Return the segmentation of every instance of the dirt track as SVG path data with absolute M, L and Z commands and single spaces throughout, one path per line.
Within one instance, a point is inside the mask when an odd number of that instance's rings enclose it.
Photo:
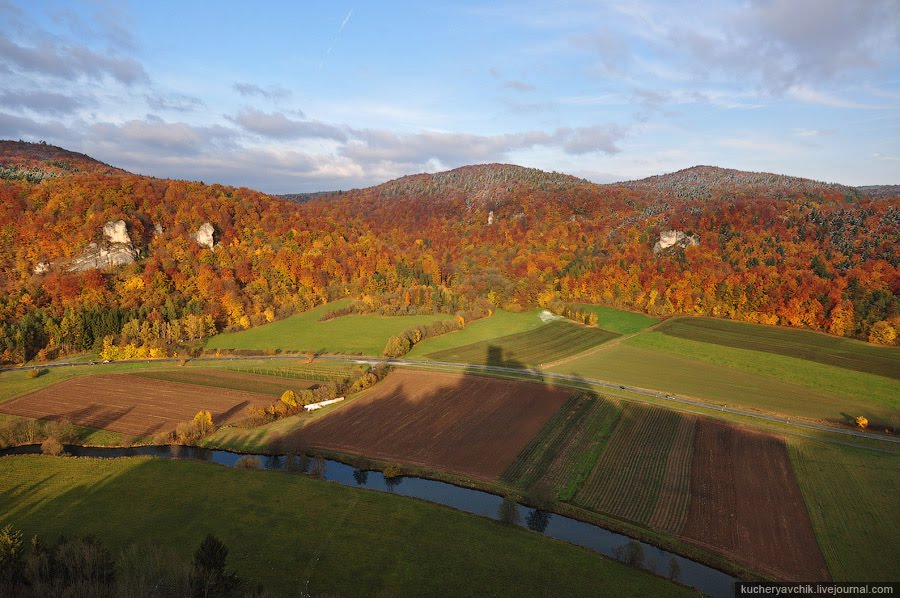
M 785 580 L 810 581 L 831 579 L 822 556 L 784 443 L 778 438 L 707 419 L 700 419 L 697 424 L 694 440 L 695 448 L 691 470 L 691 500 L 686 524 L 682 535 L 698 544 L 707 546 L 755 569 Z
M 501 380 L 465 374 L 399 370 L 361 397 L 301 430 L 293 440 L 305 445 L 358 454 L 382 460 L 419 465 L 488 480 L 496 480 L 543 425 L 562 405 L 571 392 L 551 389 L 540 384 Z
M 249 404 L 268 405 L 273 401 L 271 396 L 261 394 L 151 379 L 132 375 L 120 374 L 78 377 L 55 384 L 0 405 L 0 412 L 26 417 L 67 421 L 89 427 L 109 430 L 135 436 L 148 436 L 160 432 L 173 430 L 178 423 L 191 420 L 200 409 L 210 410 L 216 425 L 244 417 L 246 408 Z

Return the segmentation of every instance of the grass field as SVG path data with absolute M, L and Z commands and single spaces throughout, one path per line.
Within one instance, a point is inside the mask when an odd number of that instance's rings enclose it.
M 187 561 L 206 533 L 217 535 L 230 549 L 227 565 L 252 584 L 263 583 L 277 595 L 566 595 L 666 596 L 693 595 L 679 586 L 573 546 L 526 531 L 416 500 L 345 487 L 292 474 L 228 469 L 204 463 L 146 459 L 70 459 L 33 456 L 0 459 L 0 525 L 8 524 L 51 542 L 61 534 L 71 537 L 91 533 L 115 552 L 142 540 L 173 547 Z
M 515 313 L 497 309 L 491 316 L 470 322 L 461 330 L 424 340 L 414 347 L 406 357 L 410 359 L 421 359 L 429 353 L 443 351 L 486 341 L 500 337 L 529 331 L 539 328 L 545 324 L 539 317 L 540 309 L 519 313 Z
M 881 347 L 854 340 L 808 331 L 718 319 L 699 318 L 673 318 L 660 325 L 657 330 L 666 335 L 728 347 L 747 349 L 802 359 L 847 369 L 893 378 L 900 379 L 900 349 Z
M 322 322 L 318 319 L 325 313 L 347 305 L 349 300 L 341 300 L 274 322 L 239 332 L 218 334 L 210 338 L 206 345 L 206 350 L 231 349 L 305 351 L 317 353 L 341 353 L 374 356 L 381 356 L 389 337 L 416 325 L 449 319 L 448 315 L 430 315 L 387 317 L 372 314 L 343 316 Z
M 568 500 L 575 494 L 594 465 L 620 413 L 620 409 L 617 404 L 594 395 L 582 393 L 570 398 L 540 430 L 501 477 L 501 481 L 520 487 L 528 494 L 547 495 L 537 497 Z
M 849 421 L 847 416 L 866 415 L 874 425 L 900 426 L 900 381 L 854 369 L 846 369 L 809 360 L 760 351 L 736 348 L 670 336 L 654 331 L 628 339 L 625 344 L 698 361 L 708 365 L 726 367 L 725 374 L 736 375 L 735 370 L 812 390 L 816 396 L 811 399 L 806 392 L 792 395 L 785 393 L 762 393 L 749 397 L 750 401 L 742 405 L 797 416 L 834 422 Z
M 591 328 L 564 321 L 553 321 L 530 331 L 494 338 L 490 340 L 427 354 L 428 358 L 440 361 L 463 363 L 494 365 L 508 367 L 540 367 L 543 363 L 576 354 L 615 338 L 616 334 L 596 328 Z
M 575 304 L 575 308 L 595 313 L 598 317 L 598 326 L 603 329 L 623 335 L 632 334 L 644 329 L 660 321 L 658 319 L 644 314 L 604 306 L 588 304 Z
M 891 454 L 812 441 L 794 440 L 789 445 L 790 457 L 822 551 L 833 578 L 840 581 L 886 580 L 897 579 L 897 557 L 900 553 L 900 519 L 897 514 L 900 491 L 900 454 Z
M 657 332 L 647 332 L 628 339 L 616 346 L 549 368 L 554 372 L 604 380 L 691 397 L 717 404 L 833 423 L 849 424 L 856 415 L 866 415 L 873 425 L 897 425 L 900 421 L 900 384 L 888 378 L 773 354 L 714 345 L 667 336 Z

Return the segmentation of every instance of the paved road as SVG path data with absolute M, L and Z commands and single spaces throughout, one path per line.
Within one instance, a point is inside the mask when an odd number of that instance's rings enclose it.
M 435 361 L 392 359 L 334 355 L 322 355 L 315 358 L 317 360 L 391 365 L 397 367 L 439 367 L 457 370 L 490 372 L 519 375 L 525 374 L 537 377 L 544 381 L 557 381 L 590 385 L 624 391 L 686 406 L 717 411 L 764 421 L 861 438 L 874 439 L 900 444 L 900 437 L 835 427 L 782 417 L 758 413 L 676 396 L 672 394 L 600 380 L 543 371 L 544 370 Z M 190 362 L 205 362 L 279 360 L 293 360 L 304 359 L 304 355 L 272 355 L 268 356 L 191 357 Z M 108 362 L 86 362 L 76 363 L 60 362 L 51 364 L 0 368 L 0 372 L 7 371 L 65 367 L 101 367 Z M 127 363 L 180 363 L 182 358 L 132 360 Z

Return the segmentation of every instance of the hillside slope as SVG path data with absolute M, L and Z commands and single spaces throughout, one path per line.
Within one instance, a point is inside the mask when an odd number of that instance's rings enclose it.
M 269 197 L 253 190 L 137 176 L 43 145 L 7 143 L 7 165 L 63 161 L 80 170 L 71 176 L 17 177 L 0 180 L 0 360 L 8 362 L 103 346 L 104 341 L 171 351 L 220 330 L 248 328 L 341 297 L 357 298 L 352 309 L 392 314 L 472 312 L 465 319 L 499 305 L 512 311 L 553 302 L 602 303 L 659 315 L 699 314 L 807 328 L 893 344 L 900 326 L 899 212 L 894 201 L 850 196 L 841 188 L 813 185 L 762 187 L 757 181 L 703 197 L 677 197 L 622 185 L 597 185 L 569 176 L 506 165 L 480 165 L 432 175 L 413 175 L 372 188 L 314 197 L 299 204 Z M 62 266 L 105 238 L 105 230 L 121 219 L 133 245 L 135 263 L 72 273 Z M 688 232 L 697 242 L 654 252 L 663 231 Z M 207 233 L 202 244 L 197 236 L 202 226 Z

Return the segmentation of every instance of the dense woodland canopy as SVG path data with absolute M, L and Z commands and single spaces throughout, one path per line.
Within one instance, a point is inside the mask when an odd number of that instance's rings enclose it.
M 41 144 L 0 141 L 0 361 L 16 362 L 121 343 L 168 352 L 221 330 L 259 325 L 340 297 L 355 297 L 357 309 L 388 313 L 457 312 L 491 305 L 512 310 L 561 302 L 595 302 L 659 315 L 699 314 L 812 329 L 894 345 L 900 329 L 899 200 L 895 197 L 871 198 L 852 188 L 792 178 L 703 167 L 621 185 L 598 185 L 569 176 L 506 165 L 478 165 L 438 174 L 413 175 L 372 188 L 302 198 L 302 203 L 271 197 L 254 190 L 133 175 L 71 152 Z M 123 219 L 139 258 L 132 264 L 102 271 L 68 272 L 65 266 L 92 242 L 102 243 L 104 223 Z M 652 252 L 660 232 L 675 229 L 697 236 L 700 246 Z M 201 247 L 191 236 L 206 221 L 215 227 L 215 249 Z M 41 263 L 50 265 L 44 274 L 34 273 Z

